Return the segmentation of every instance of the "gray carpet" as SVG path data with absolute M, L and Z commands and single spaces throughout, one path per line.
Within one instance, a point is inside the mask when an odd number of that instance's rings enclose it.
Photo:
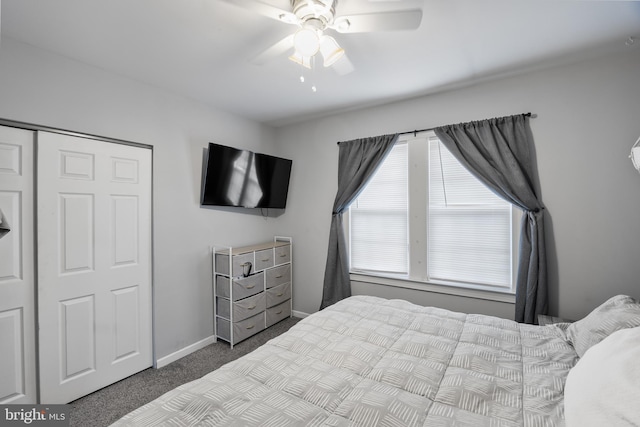
M 219 341 L 178 360 L 160 369 L 150 368 L 107 387 L 70 403 L 70 427 L 101 427 L 109 425 L 133 410 L 151 401 L 170 390 L 182 384 L 197 379 L 231 361 L 250 352 L 264 343 L 286 331 L 301 319 L 293 318 L 288 318 L 258 334 L 236 345 L 231 349 L 228 343 Z

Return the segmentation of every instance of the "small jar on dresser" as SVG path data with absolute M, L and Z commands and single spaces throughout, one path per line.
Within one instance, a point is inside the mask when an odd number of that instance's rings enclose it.
M 214 329 L 217 337 L 230 343 L 231 347 L 241 341 L 248 338 L 282 320 L 292 315 L 292 239 L 287 237 L 275 237 L 273 242 L 240 247 L 226 247 L 216 246 L 212 247 L 214 307 Z

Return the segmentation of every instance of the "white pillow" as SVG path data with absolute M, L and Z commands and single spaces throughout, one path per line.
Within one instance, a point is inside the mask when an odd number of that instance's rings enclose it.
M 569 373 L 566 381 L 564 400 L 566 427 L 640 426 L 640 327 L 618 330 L 589 349 Z

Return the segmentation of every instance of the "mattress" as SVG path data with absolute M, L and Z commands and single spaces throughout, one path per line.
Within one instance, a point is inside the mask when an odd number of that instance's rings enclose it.
M 528 325 L 485 315 L 459 313 L 437 308 L 420 306 L 401 300 L 387 300 L 369 296 L 354 296 L 333 305 L 300 321 L 288 331 L 252 352 L 197 380 L 179 387 L 121 418 L 114 426 L 346 426 L 468 426 L 473 427 L 564 426 L 563 390 L 568 373 L 579 359 L 562 327 Z

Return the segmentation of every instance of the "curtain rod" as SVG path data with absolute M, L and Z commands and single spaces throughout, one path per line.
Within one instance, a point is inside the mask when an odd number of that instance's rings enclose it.
M 434 128 L 426 128 L 428 129 L 423 129 L 417 130 L 407 131 L 399 133 L 398 135 L 404 135 L 413 133 L 415 138 L 418 132 L 419 133 L 433 130 Z M 537 115 L 530 112 L 521 114 L 522 116 L 527 117 L 535 118 L 538 116 Z M 513 117 L 511 116 L 505 116 L 508 117 Z
M 427 128 L 425 129 L 416 130 L 401 132 L 397 134 L 400 135 L 404 135 L 413 133 L 415 137 L 418 133 L 434 130 L 436 128 Z M 522 116 L 527 117 L 536 118 L 537 116 L 538 115 L 533 113 L 530 112 L 521 114 Z M 507 117 L 514 117 L 512 116 L 504 116 Z M 336 143 L 340 145 L 340 142 Z

